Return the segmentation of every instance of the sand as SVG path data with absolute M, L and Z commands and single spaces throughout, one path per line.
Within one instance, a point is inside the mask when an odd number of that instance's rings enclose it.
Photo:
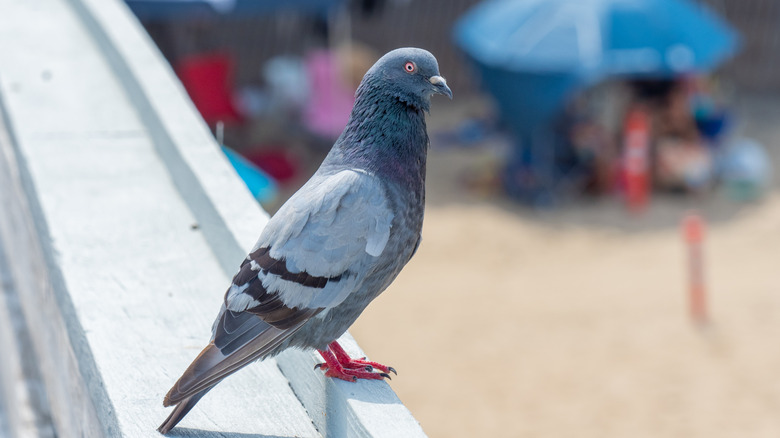
M 628 215 L 617 200 L 582 203 L 542 213 L 521 208 L 501 197 L 469 194 L 458 181 L 464 169 L 483 158 L 484 152 L 433 149 L 430 158 L 429 199 L 421 249 L 394 284 L 368 308 L 351 330 L 371 359 L 393 365 L 400 373 L 390 384 L 431 437 L 778 437 L 780 431 L 780 193 L 772 190 L 762 202 L 744 205 L 725 200 L 718 193 L 698 199 L 655 199 L 647 215 L 637 220 Z M 680 236 L 679 221 L 689 207 L 698 207 L 709 221 L 704 251 L 710 322 L 702 327 L 688 317 L 686 248 Z M 780 134 L 758 103 L 745 110 L 758 114 L 751 129 L 765 144 Z M 440 117 L 451 121 L 451 113 Z

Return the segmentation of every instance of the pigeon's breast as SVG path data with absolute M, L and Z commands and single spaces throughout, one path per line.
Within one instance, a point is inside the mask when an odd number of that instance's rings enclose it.
M 387 245 L 388 253 L 392 259 L 388 261 L 396 266 L 393 268 L 399 272 L 412 256 L 420 242 L 424 215 L 424 182 L 417 190 L 408 190 L 408 186 L 391 183 L 387 184 L 387 197 L 395 214 L 391 226 L 391 235 Z

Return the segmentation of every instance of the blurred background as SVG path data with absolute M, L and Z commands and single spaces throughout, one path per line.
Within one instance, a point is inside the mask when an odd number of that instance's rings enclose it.
M 352 333 L 372 359 L 393 365 L 400 373 L 391 385 L 431 437 L 610 436 L 759 437 L 780 435 L 780 347 L 780 293 L 774 261 L 780 259 L 780 197 L 771 173 L 780 160 L 780 3 L 773 0 L 289 0 L 125 0 L 173 68 L 247 186 L 267 211 L 273 213 L 315 170 L 346 123 L 361 75 L 387 50 L 416 45 L 434 53 L 456 99 L 434 99 L 428 123 L 431 142 L 424 244 L 411 264 L 354 326 Z M 698 220 L 704 230 L 680 230 L 685 216 Z

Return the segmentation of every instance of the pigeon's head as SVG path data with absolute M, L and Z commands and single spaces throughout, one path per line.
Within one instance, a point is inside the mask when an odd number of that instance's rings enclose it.
M 442 94 L 452 98 L 452 92 L 448 86 L 445 79 L 440 75 L 437 60 L 430 52 L 417 48 L 400 48 L 387 53 L 378 60 L 366 74 L 361 87 L 367 86 L 376 87 L 384 93 L 397 98 L 408 105 L 428 111 L 431 96 L 435 94 Z

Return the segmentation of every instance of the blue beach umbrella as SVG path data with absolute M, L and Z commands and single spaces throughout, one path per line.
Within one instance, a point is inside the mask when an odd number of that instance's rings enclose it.
M 736 52 L 738 45 L 737 35 L 728 25 L 706 7 L 683 0 L 490 0 L 479 4 L 458 21 L 455 28 L 455 41 L 477 66 L 485 86 L 498 100 L 501 108 L 516 112 L 509 103 L 518 100 L 525 101 L 525 109 L 547 117 L 576 89 L 613 76 L 670 77 L 678 74 L 711 70 Z M 525 88 L 512 82 L 535 82 L 530 93 L 518 94 L 511 90 Z M 529 116 L 520 121 L 520 130 L 528 129 Z M 508 73 L 496 84 L 496 71 Z
M 454 40 L 473 64 L 483 86 L 494 98 L 504 121 L 517 136 L 520 146 L 508 165 L 512 179 L 519 173 L 512 169 L 521 169 L 521 182 L 508 182 L 507 188 L 522 197 L 529 197 L 524 184 L 530 187 L 530 197 L 551 196 L 552 186 L 561 178 L 555 156 L 563 146 L 553 133 L 555 120 L 565 102 L 578 90 L 611 77 L 664 78 L 686 73 L 710 71 L 734 54 L 738 47 L 738 37 L 730 27 L 706 7 L 683 0 L 487 0 L 467 12 L 455 25 Z

